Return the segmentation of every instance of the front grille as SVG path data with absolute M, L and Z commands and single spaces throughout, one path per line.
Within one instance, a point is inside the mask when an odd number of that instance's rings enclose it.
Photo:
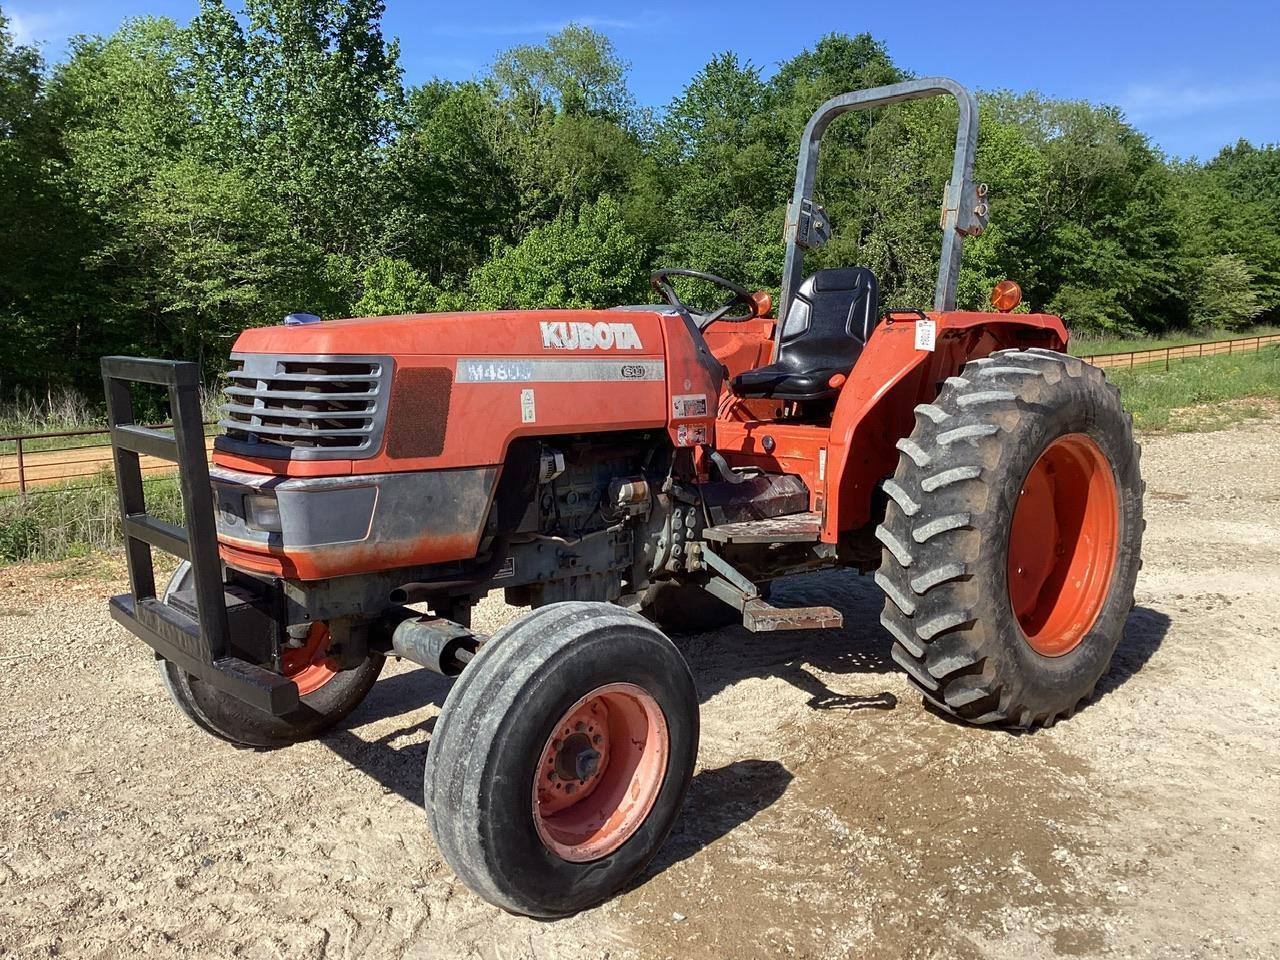
M 387 357 L 232 354 L 239 367 L 229 372 L 220 424 L 226 434 L 216 440 L 217 447 L 235 453 L 296 459 L 352 459 L 372 456 L 378 451 L 386 418 L 385 384 L 390 378 L 393 362 Z

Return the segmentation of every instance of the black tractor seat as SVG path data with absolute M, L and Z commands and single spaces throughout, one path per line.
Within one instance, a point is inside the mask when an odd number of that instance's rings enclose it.
M 806 401 L 833 397 L 838 391 L 828 383 L 836 374 L 848 376 L 876 324 L 878 311 L 878 290 L 876 278 L 868 268 L 854 267 L 821 270 L 806 278 L 799 288 L 783 321 L 776 362 L 740 374 L 731 382 L 734 393 L 742 397 Z

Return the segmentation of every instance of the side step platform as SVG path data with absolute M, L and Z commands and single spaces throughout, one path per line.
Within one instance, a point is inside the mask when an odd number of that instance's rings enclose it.
M 715 575 L 706 585 L 706 590 L 743 613 L 743 626 L 754 633 L 792 630 L 836 629 L 843 625 L 843 617 L 840 611 L 828 606 L 785 608 L 775 607 L 759 595 L 759 588 L 714 551 L 709 544 L 704 544 L 700 554 L 706 565 Z M 795 521 L 795 529 L 801 529 L 801 518 L 817 517 L 815 513 L 721 525 L 703 532 L 711 540 L 710 531 L 779 524 L 783 521 Z M 779 542 L 778 536 L 771 536 L 767 541 L 727 539 L 720 542 Z M 817 527 L 815 523 L 813 541 L 817 541 Z M 745 536 L 756 536 L 751 531 Z
M 808 512 L 782 516 L 726 523 L 706 528 L 703 532 L 703 538 L 716 542 L 741 544 L 787 542 L 813 543 L 819 541 L 822 519 L 819 513 Z

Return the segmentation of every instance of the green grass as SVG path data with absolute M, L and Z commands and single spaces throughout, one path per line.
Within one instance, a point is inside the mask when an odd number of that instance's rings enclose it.
M 1133 413 L 1136 429 L 1150 431 L 1187 431 L 1217 429 L 1267 412 L 1268 404 L 1280 400 L 1280 347 L 1270 345 L 1259 352 L 1176 361 L 1167 373 L 1160 365 L 1108 371 L 1108 376 L 1121 390 L 1125 406 Z
M 1212 330 L 1176 332 L 1163 337 L 1147 338 L 1129 338 L 1091 337 L 1081 334 L 1072 334 L 1068 349 L 1072 355 L 1085 356 L 1148 350 L 1199 342 L 1272 335 L 1280 333 L 1280 327 L 1270 326 L 1260 326 L 1243 331 Z
M 56 560 L 91 557 L 95 551 L 119 551 L 122 545 L 118 500 L 113 476 L 105 470 L 95 475 L 78 478 L 69 484 L 36 488 L 25 497 L 10 493 L 0 494 L 0 564 L 36 560 Z M 181 500 L 176 476 L 146 480 L 144 486 L 148 513 L 181 525 Z M 84 575 L 86 564 L 76 564 L 70 575 Z

